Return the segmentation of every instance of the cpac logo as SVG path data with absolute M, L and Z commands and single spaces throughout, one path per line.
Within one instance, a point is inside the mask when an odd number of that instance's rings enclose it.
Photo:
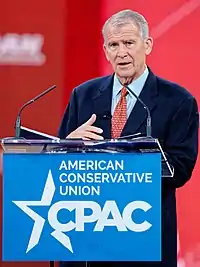
M 9 33 L 2 36 L 0 36 L 0 64 L 19 65 L 40 65 L 44 64 L 46 59 L 44 54 L 42 53 L 42 49 L 44 42 L 44 36 L 40 34 L 21 34 Z
M 85 224 L 91 223 L 95 223 L 93 230 L 94 232 L 99 231 L 103 231 L 105 227 L 116 227 L 118 231 L 126 231 L 143 232 L 148 230 L 152 225 L 148 221 L 144 221 L 138 225 L 132 218 L 133 212 L 139 208 L 145 212 L 152 208 L 150 204 L 144 201 L 134 201 L 127 204 L 121 214 L 115 201 L 106 201 L 102 209 L 99 204 L 93 201 L 61 201 L 57 202 L 52 205 L 51 204 L 55 191 L 55 186 L 51 171 L 49 171 L 45 187 L 40 201 L 13 201 L 18 207 L 34 220 L 34 224 L 26 253 L 27 253 L 39 243 L 40 237 L 46 220 L 40 216 L 28 206 L 50 206 L 48 213 L 48 222 L 54 230 L 51 235 L 61 243 L 66 248 L 73 253 L 73 250 L 70 238 L 65 233 L 73 230 L 78 231 L 85 231 Z M 71 212 L 75 210 L 75 221 L 69 221 L 66 223 L 59 222 L 58 218 L 58 214 L 63 208 Z M 91 209 L 90 215 L 85 215 L 85 210 Z

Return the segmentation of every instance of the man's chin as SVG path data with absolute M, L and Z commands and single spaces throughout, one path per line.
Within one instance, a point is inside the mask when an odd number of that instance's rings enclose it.
M 125 70 L 122 69 L 118 71 L 117 72 L 118 76 L 121 77 L 126 77 L 124 78 L 133 77 L 135 75 L 135 71 L 132 70 L 134 69 L 126 69 L 128 70 L 124 69 Z
M 130 80 L 132 82 L 134 80 L 135 80 L 140 76 L 139 73 L 135 72 L 137 71 L 130 70 L 132 71 L 120 71 L 116 72 L 117 75 L 120 80 Z

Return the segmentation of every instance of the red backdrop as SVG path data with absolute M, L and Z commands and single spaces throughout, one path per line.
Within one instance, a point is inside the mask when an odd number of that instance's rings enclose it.
M 125 8 L 131 8 L 144 14 L 149 22 L 152 35 L 155 40 L 153 54 L 148 58 L 148 63 L 154 72 L 163 77 L 180 83 L 193 93 L 199 102 L 200 96 L 198 89 L 198 64 L 200 59 L 198 27 L 200 23 L 200 0 L 175 0 L 165 1 L 153 0 L 149 1 L 143 0 L 92 0 L 82 1 L 64 0 L 54 1 L 42 0 L 28 1 L 22 0 L 18 1 L 6 0 L 1 3 L 0 16 L 0 91 L 1 95 L 0 102 L 0 122 L 1 128 L 0 137 L 9 136 L 14 134 L 13 128 L 17 112 L 22 104 L 53 84 L 57 84 L 57 89 L 25 110 L 22 117 L 22 124 L 52 134 L 56 134 L 61 116 L 73 87 L 87 79 L 109 73 L 110 68 L 105 60 L 102 50 L 101 28 L 104 21 L 113 13 Z M 200 253 L 200 220 L 198 214 L 198 204 L 200 200 L 199 192 L 200 184 L 197 174 L 200 168 L 198 163 L 190 183 L 178 190 L 178 212 L 180 243 L 180 250 L 179 267 L 200 267 L 199 257 Z M 48 263 L 2 263 L 2 267 L 33 266 L 48 266 Z

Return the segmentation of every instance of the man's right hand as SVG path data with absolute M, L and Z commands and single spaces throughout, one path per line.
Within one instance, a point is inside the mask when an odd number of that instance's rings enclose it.
M 66 138 L 76 138 L 86 140 L 102 140 L 104 139 L 100 134 L 104 133 L 102 132 L 104 131 L 100 128 L 93 126 L 93 124 L 96 120 L 96 114 L 93 114 L 88 121 L 87 121 L 75 130 L 69 134 Z

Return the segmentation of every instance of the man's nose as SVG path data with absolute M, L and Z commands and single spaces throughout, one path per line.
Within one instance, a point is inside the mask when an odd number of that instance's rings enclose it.
M 127 55 L 127 46 L 126 48 L 125 44 L 121 43 L 118 48 L 118 56 L 121 57 L 126 57 Z

